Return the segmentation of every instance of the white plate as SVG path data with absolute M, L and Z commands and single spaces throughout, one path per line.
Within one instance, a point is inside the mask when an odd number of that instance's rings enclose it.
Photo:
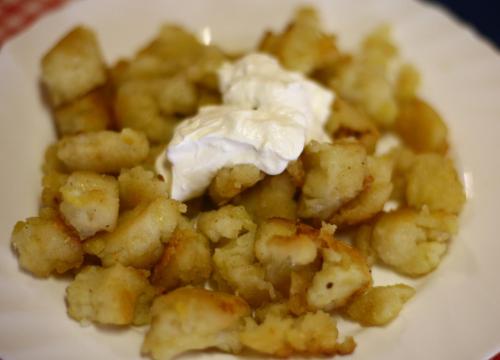
M 463 170 L 469 198 L 460 230 L 440 268 L 420 285 L 418 294 L 407 306 L 400 317 L 386 328 L 372 328 L 361 331 L 356 338 L 359 345 L 352 358 L 377 360 L 402 359 L 486 359 L 500 349 L 500 242 L 497 238 L 500 208 L 500 174 L 496 140 L 500 133 L 500 58 L 497 52 L 463 25 L 452 19 L 440 9 L 409 0 L 323 1 L 313 1 L 320 10 L 326 27 L 340 35 L 342 45 L 350 46 L 367 31 L 382 22 L 391 22 L 404 57 L 416 64 L 423 73 L 423 94 L 441 111 L 450 126 L 453 144 Z M 85 23 L 96 29 L 108 61 L 132 54 L 144 41 L 152 37 L 160 24 L 166 20 L 183 24 L 198 32 L 208 25 L 216 42 L 230 49 L 249 49 L 267 27 L 281 28 L 301 1 L 269 1 L 263 0 L 161 1 L 113 0 L 109 1 L 78 1 L 44 18 L 0 50 L 0 200 L 0 357 L 5 360 L 40 359 L 100 359 L 113 360 L 138 359 L 141 340 L 140 330 L 117 331 L 90 326 L 83 328 L 66 316 L 64 302 L 64 281 L 51 279 L 40 282 L 19 270 L 9 245 L 10 232 L 16 221 L 36 213 L 40 186 L 40 168 L 44 148 L 54 138 L 50 118 L 41 101 L 38 86 L 40 57 L 62 34 L 77 23 Z M 219 357 L 224 355 L 212 353 L 204 356 Z

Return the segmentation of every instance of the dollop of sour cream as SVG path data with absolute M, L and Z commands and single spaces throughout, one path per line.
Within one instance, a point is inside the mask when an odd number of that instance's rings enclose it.
M 252 53 L 233 63 L 225 63 L 218 71 L 219 85 L 223 101 L 223 105 L 202 107 L 197 115 L 182 122 L 176 127 L 173 137 L 165 153 L 157 162 L 157 169 L 160 174 L 170 171 L 171 191 L 171 198 L 183 201 L 199 196 L 207 189 L 218 170 L 240 164 L 252 164 L 267 174 L 275 175 L 284 171 L 290 161 L 296 160 L 302 152 L 305 145 L 313 139 L 322 142 L 331 141 L 323 129 L 328 117 L 334 96 L 332 92 L 305 78 L 302 74 L 285 70 L 273 57 L 258 53 Z

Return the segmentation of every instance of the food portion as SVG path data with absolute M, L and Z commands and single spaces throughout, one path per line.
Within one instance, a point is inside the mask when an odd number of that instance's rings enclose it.
M 11 241 L 21 268 L 40 278 L 65 274 L 73 278 L 66 291 L 67 314 L 78 322 L 120 326 L 147 326 L 141 353 L 157 360 L 166 360 L 189 351 L 211 350 L 278 357 L 352 354 L 357 342 L 338 325 L 342 316 L 364 326 L 385 326 L 398 317 L 418 291 L 406 284 L 408 277 L 423 277 L 438 268 L 456 234 L 465 196 L 455 165 L 447 152 L 450 147 L 447 124 L 434 107 L 418 93 L 420 74 L 411 64 L 396 65 L 398 51 L 386 25 L 372 31 L 353 54 L 340 50 L 334 34 L 326 33 L 314 8 L 300 8 L 282 32 L 265 32 L 257 48 L 237 55 L 198 40 L 195 35 L 178 26 L 164 25 L 157 36 L 132 58 L 105 65 L 95 32 L 83 26 L 73 29 L 48 51 L 42 61 L 41 78 L 48 93 L 58 139 L 46 149 L 39 214 L 15 224 Z M 394 284 L 381 284 L 372 271 L 381 266 L 404 276 Z M 396 145 L 383 151 L 386 136 L 396 139 Z

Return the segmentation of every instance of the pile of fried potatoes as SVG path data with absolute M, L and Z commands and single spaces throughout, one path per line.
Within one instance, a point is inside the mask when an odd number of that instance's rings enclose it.
M 466 199 L 453 162 L 448 158 L 448 127 L 431 105 L 417 95 L 420 75 L 412 65 L 400 65 L 395 75 L 390 70 L 398 54 L 387 27 L 380 27 L 366 37 L 355 54 L 339 51 L 334 35 L 324 33 L 314 8 L 301 8 L 281 33 L 266 32 L 256 50 L 274 55 L 287 69 L 303 73 L 337 94 L 326 128 L 333 143 L 308 143 L 302 155 L 281 174 L 272 177 L 247 164 L 219 170 L 205 195 L 184 204 L 169 198 L 169 184 L 154 170 L 155 159 L 165 148 L 176 125 L 205 105 L 221 103 L 216 71 L 223 62 L 239 58 L 202 42 L 181 27 L 164 25 L 156 38 L 131 59 L 119 61 L 111 67 L 105 65 L 94 32 L 78 26 L 61 39 L 42 59 L 42 78 L 51 107 L 59 139 L 46 150 L 39 215 L 16 223 L 11 238 L 22 268 L 41 278 L 66 273 L 75 275 L 66 292 L 67 313 L 76 321 L 121 326 L 148 326 L 141 352 L 157 360 L 169 359 L 186 351 L 213 348 L 232 353 L 244 351 L 270 356 L 349 354 L 357 346 L 353 338 L 339 336 L 336 319 L 343 316 L 366 326 L 382 326 L 393 320 L 416 291 L 405 284 L 374 286 L 370 268 L 381 264 L 411 278 L 426 275 L 438 267 L 457 228 L 457 219 Z M 380 139 L 390 133 L 401 143 L 381 155 L 376 151 Z M 350 234 L 349 240 L 339 240 L 339 234 Z

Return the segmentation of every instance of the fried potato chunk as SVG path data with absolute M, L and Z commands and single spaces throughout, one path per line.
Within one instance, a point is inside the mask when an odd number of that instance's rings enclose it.
M 367 173 L 366 160 L 366 151 L 360 144 L 353 142 L 338 142 L 334 144 L 311 142 L 306 148 L 303 156 L 306 172 L 306 177 L 299 203 L 298 213 L 300 217 L 327 219 L 344 204 L 356 197 L 362 191 Z
M 327 355 L 332 355 L 338 353 L 338 332 L 336 322 L 330 315 L 322 311 L 318 311 L 311 313 L 307 313 L 296 318 L 289 316 L 281 316 L 273 312 L 269 312 L 262 322 L 258 324 L 250 318 L 246 319 L 246 323 L 244 328 L 240 334 L 241 343 L 246 347 L 263 354 L 281 357 L 287 357 L 293 355 L 306 355 L 310 356 Z M 355 349 L 353 345 L 351 352 Z
M 352 137 L 356 139 L 365 147 L 366 151 L 370 154 L 374 152 L 376 144 L 380 136 L 380 133 L 375 125 L 367 116 L 363 111 L 361 111 L 347 101 L 337 98 L 335 101 L 331 114 L 325 126 L 328 133 L 335 139 L 342 139 Z
M 404 304 L 416 293 L 412 287 L 402 284 L 387 286 L 379 286 L 371 288 L 369 290 L 349 304 L 344 311 L 349 317 L 365 326 L 383 326 L 394 320 L 400 313 Z
M 251 231 L 255 231 L 255 225 L 243 206 L 238 206 L 226 205 L 216 210 L 207 212 L 202 212 L 199 217 L 197 223 L 197 228 L 214 243 L 216 243 L 223 239 L 235 239 L 239 236 Z
M 231 167 L 227 167 L 222 169 L 217 172 L 209 187 L 209 194 L 212 200 L 219 206 L 224 204 L 246 189 L 251 187 L 264 178 L 264 173 L 252 164 L 241 164 Z
M 46 174 L 42 178 L 42 183 L 41 206 L 46 207 L 58 208 L 62 200 L 62 195 L 60 189 L 67 181 L 69 175 L 57 172 L 51 172 Z
M 131 169 L 122 169 L 122 170 L 118 178 L 120 199 L 120 207 L 123 209 L 130 209 L 135 207 L 144 202 L 150 202 L 160 197 L 169 197 L 169 184 L 165 181 L 159 178 L 151 171 L 147 170 L 140 166 L 137 166 Z
M 152 317 L 151 326 L 146 335 L 142 348 L 142 353 L 151 355 L 154 360 L 167 360 L 186 351 L 213 348 L 217 348 L 227 352 L 238 352 L 241 347 L 238 336 L 238 331 L 243 317 L 249 315 L 250 309 L 243 299 L 232 295 L 195 288 L 186 287 L 175 290 L 165 295 L 156 298 L 151 309 Z
M 329 222 L 339 225 L 354 225 L 368 220 L 384 209 L 385 202 L 389 199 L 393 189 L 391 181 L 393 165 L 392 160 L 388 157 L 368 157 L 367 162 L 368 173 L 370 178 L 370 182 L 367 186 L 357 197 L 340 208 L 339 212 L 333 215 Z
M 290 285 L 290 277 L 293 270 L 313 263 L 316 259 L 317 253 L 319 231 L 307 225 L 284 219 L 274 218 L 262 222 L 258 228 L 255 243 L 255 253 L 257 258 L 265 267 L 267 277 L 272 284 L 284 294 L 288 294 Z
M 298 10 L 293 19 L 282 34 L 267 33 L 261 41 L 259 48 L 263 51 L 269 52 L 278 58 L 283 66 L 288 69 L 301 72 L 308 74 L 325 63 L 339 56 L 334 37 L 323 33 L 318 15 L 314 9 L 309 7 L 303 7 Z
M 377 254 L 375 250 L 372 245 L 372 238 L 373 226 L 370 224 L 366 224 L 358 227 L 355 235 L 353 244 L 356 249 L 365 257 L 367 264 L 371 267 L 376 262 L 377 258 Z
M 372 280 L 370 270 L 365 259 L 357 250 L 342 242 L 330 237 L 326 246 L 322 250 L 323 263 L 320 271 L 315 274 L 310 287 L 307 292 L 307 303 L 314 309 L 330 311 L 345 305 L 354 298 L 365 291 L 371 284 Z
M 168 240 L 161 258 L 154 268 L 152 280 L 153 284 L 167 291 L 177 287 L 191 284 L 195 285 L 203 283 L 210 278 L 212 267 L 212 260 L 210 248 L 207 238 L 193 228 L 187 219 L 181 219 L 180 224 Z
M 416 157 L 412 166 L 407 175 L 406 199 L 409 206 L 419 209 L 426 205 L 432 211 L 443 211 L 454 214 L 458 214 L 461 210 L 465 202 L 465 197 L 464 190 L 453 164 L 449 159 L 437 154 L 421 154 Z
M 197 111 L 198 96 L 197 89 L 194 84 L 189 81 L 186 76 L 178 75 L 165 80 L 162 84 L 157 97 L 160 111 L 164 114 L 169 115 L 178 115 L 187 116 L 195 114 Z
M 255 221 L 259 222 L 268 218 L 277 217 L 289 219 L 295 219 L 297 216 L 297 204 L 294 199 L 297 188 L 293 177 L 290 176 L 288 171 L 276 176 L 267 176 L 261 181 L 234 199 L 234 203 L 244 206 L 247 211 L 251 214 Z
M 131 267 L 124 267 L 120 263 L 108 268 L 104 268 L 96 266 L 88 266 L 79 272 L 66 290 L 66 297 L 68 308 L 68 313 L 72 318 L 81 322 L 90 321 L 102 324 L 119 325 L 126 325 L 130 324 L 141 325 L 148 322 L 148 317 L 141 316 L 143 312 L 148 312 L 156 291 L 149 283 L 147 278 L 149 273 L 143 270 L 137 270 Z
M 457 231 L 457 216 L 443 213 L 430 213 L 426 211 L 419 212 L 409 209 L 401 209 L 396 211 L 383 214 L 378 220 L 373 228 L 372 245 L 380 259 L 385 263 L 401 273 L 412 276 L 421 276 L 433 271 L 439 264 L 447 249 L 447 243 Z
M 66 182 L 60 189 L 62 197 L 62 201 L 59 207 L 61 213 L 65 221 L 77 231 L 82 240 L 94 235 L 100 231 L 105 231 L 110 232 L 114 230 L 118 217 L 119 206 L 118 185 L 117 180 L 113 177 L 90 172 L 74 172 L 68 178 Z
M 448 147 L 447 139 L 448 135 L 448 130 L 446 124 L 438 113 L 428 103 L 423 100 L 415 97 L 414 99 L 406 101 L 401 104 L 399 113 L 394 128 L 406 145 L 418 153 L 429 152 L 445 153 Z
M 413 65 L 409 64 L 403 64 L 399 70 L 396 81 L 395 88 L 396 95 L 399 101 L 406 101 L 415 98 L 420 84 L 420 75 L 417 69 Z
M 62 221 L 56 218 L 48 217 L 33 217 L 23 221 L 17 222 L 12 232 L 11 241 L 13 247 L 19 255 L 19 262 L 21 267 L 26 270 L 39 277 L 46 277 L 54 273 L 61 274 L 66 272 L 71 269 L 77 268 L 83 263 L 83 250 L 79 239 L 72 234 Z
M 136 268 L 151 268 L 160 258 L 163 251 L 164 244 L 172 234 L 178 224 L 181 212 L 185 212 L 185 205 L 166 198 L 161 197 L 151 202 L 142 204 L 131 211 L 120 215 L 116 229 L 111 233 L 100 234 L 86 241 L 84 245 L 86 252 L 98 256 L 104 266 L 110 266 L 117 263 L 127 266 L 132 266 Z
M 391 195 L 391 199 L 396 201 L 402 205 L 406 204 L 407 175 L 409 172 L 416 158 L 416 154 L 410 149 L 404 146 L 397 146 L 389 151 L 386 156 L 390 157 L 393 160 L 394 166 L 392 177 L 393 190 Z
M 58 108 L 54 112 L 54 117 L 59 136 L 74 135 L 82 133 L 106 130 L 111 127 L 111 116 L 110 118 L 107 102 L 107 97 L 104 89 L 100 88 L 76 99 L 69 103 Z
M 147 157 L 149 149 L 149 144 L 144 134 L 130 129 L 125 129 L 120 132 L 102 131 L 82 134 L 64 138 L 59 141 L 57 153 L 59 159 L 71 170 L 76 171 L 80 170 L 93 171 L 101 173 L 117 173 L 123 168 L 133 167 L 141 162 Z
M 52 103 L 56 106 L 65 103 L 85 94 L 91 90 L 105 83 L 107 78 L 105 66 L 97 40 L 93 31 L 85 27 L 80 26 L 73 29 L 60 40 L 42 59 L 42 79 L 47 87 Z
M 212 242 L 218 242 L 224 239 L 225 245 L 216 249 L 213 256 L 214 268 L 214 277 L 220 288 L 224 288 L 235 293 L 240 296 L 252 305 L 258 305 L 274 297 L 274 290 L 272 284 L 265 279 L 265 270 L 255 257 L 254 248 L 256 226 L 242 207 L 226 206 L 216 211 L 202 214 L 198 224 L 200 229 Z

